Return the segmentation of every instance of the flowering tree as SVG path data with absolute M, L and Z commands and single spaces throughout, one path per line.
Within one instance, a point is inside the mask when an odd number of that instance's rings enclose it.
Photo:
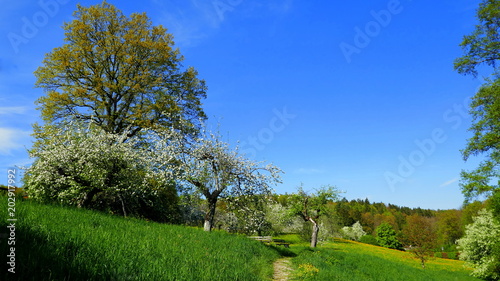
M 219 135 L 203 131 L 193 142 L 188 142 L 179 134 L 173 140 L 172 147 L 176 149 L 175 153 L 179 167 L 182 171 L 182 175 L 179 179 L 194 188 L 206 198 L 208 206 L 208 210 L 205 216 L 204 227 L 204 231 L 211 231 L 213 225 L 216 208 L 219 198 L 224 197 L 231 197 L 235 200 L 242 196 L 246 196 L 258 194 L 270 194 L 272 184 L 279 183 L 281 170 L 277 167 L 271 164 L 261 166 L 263 163 L 250 160 L 239 154 L 238 150 L 230 148 L 228 144 L 222 141 Z
M 350 227 L 347 226 L 342 228 L 341 230 L 345 237 L 348 239 L 356 241 L 360 241 L 359 240 L 362 236 L 366 235 L 366 233 L 363 229 L 362 226 L 358 220 L 356 223 L 355 223 Z
M 51 133 L 51 141 L 41 142 L 30 151 L 30 156 L 35 159 L 33 165 L 27 169 L 24 181 L 30 197 L 39 201 L 54 201 L 64 204 L 90 208 L 104 208 L 118 209 L 125 217 L 129 212 L 136 213 L 152 208 L 158 210 L 157 205 L 165 203 L 170 205 L 171 210 L 175 209 L 177 197 L 173 180 L 175 169 L 169 164 L 174 158 L 166 158 L 167 152 L 159 159 L 152 149 L 141 149 L 138 142 L 131 139 L 124 141 L 127 137 L 126 133 L 120 135 L 110 134 L 97 126 L 89 126 L 76 122 L 72 122 L 63 127 L 53 127 Z M 169 200 L 163 201 L 159 198 L 169 196 Z
M 482 210 L 477 217 L 475 217 L 474 222 L 466 227 L 465 236 L 457 241 L 460 251 L 461 249 L 460 259 L 465 261 L 474 269 L 472 275 L 479 278 L 495 280 L 500 280 L 500 224 L 495 220 L 491 211 L 486 210 Z
M 297 193 L 291 196 L 291 213 L 299 216 L 307 222 L 308 221 L 312 223 L 311 247 L 316 247 L 318 239 L 319 227 L 319 219 L 328 212 L 327 203 L 338 199 L 338 194 L 340 193 L 334 186 L 324 186 L 316 191 L 316 193 L 310 194 L 306 192 L 300 187 Z

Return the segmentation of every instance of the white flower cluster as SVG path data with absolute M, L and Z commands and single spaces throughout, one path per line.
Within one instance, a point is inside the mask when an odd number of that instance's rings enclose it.
M 358 220 L 356 223 L 355 223 L 350 227 L 346 226 L 341 229 L 342 233 L 346 239 L 354 240 L 355 241 L 359 241 L 359 240 L 362 236 L 366 235 L 366 233 L 363 229 L 362 226 Z
M 63 128 L 56 129 L 50 139 L 39 146 L 30 151 L 30 156 L 35 159 L 34 164 L 26 170 L 25 181 L 30 197 L 43 201 L 58 201 L 65 204 L 81 206 L 95 194 L 101 192 L 118 196 L 145 197 L 146 193 L 154 195 L 158 191 L 151 187 L 152 182 L 156 183 L 155 186 L 164 186 L 173 180 L 176 171 L 168 162 L 174 159 L 171 154 L 167 157 L 166 153 L 156 154 L 155 150 L 161 145 L 156 143 L 152 146 L 145 146 L 138 140 L 126 138 L 126 134 L 120 135 L 110 134 L 95 126 L 85 126 L 74 121 Z
M 460 251 L 460 259 L 466 261 L 468 266 L 472 267 L 474 269 L 472 275 L 475 277 L 494 280 L 500 280 L 500 273 L 498 270 L 500 266 L 500 258 L 498 255 L 498 248 L 495 252 L 495 247 L 499 247 L 500 243 L 500 224 L 495 219 L 492 212 L 487 210 L 481 210 L 478 216 L 474 218 L 474 222 L 466 227 L 465 236 L 457 241 Z

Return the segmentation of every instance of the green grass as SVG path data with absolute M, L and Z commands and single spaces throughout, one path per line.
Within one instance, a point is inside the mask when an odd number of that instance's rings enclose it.
M 154 223 L 135 219 L 127 219 L 91 211 L 16 201 L 16 274 L 7 273 L 6 262 L 6 254 L 9 249 L 4 238 L 0 244 L 0 252 L 2 256 L 0 279 L 5 280 L 211 280 L 266 280 L 272 276 L 272 263 L 279 255 L 276 251 L 248 238 L 219 232 L 208 233 L 195 228 Z M 2 220 L 0 234 L 6 230 L 7 207 L 2 202 L 0 212 Z M 7 202 L 6 197 L 0 197 L 2 201 Z
M 469 276 L 470 270 L 464 267 L 464 263 L 460 261 L 436 258 L 431 258 L 426 265 L 426 269 L 422 269 L 420 262 L 413 257 L 411 253 L 404 252 L 366 244 L 337 239 L 333 242 L 324 243 L 315 249 L 308 248 L 306 243 L 292 244 L 291 250 L 296 256 L 292 260 L 295 269 L 294 280 L 347 280 L 352 281 L 363 280 L 403 280 L 407 281 L 434 280 L 455 280 L 459 281 L 480 280 Z M 291 236 L 284 236 L 282 239 L 291 238 Z

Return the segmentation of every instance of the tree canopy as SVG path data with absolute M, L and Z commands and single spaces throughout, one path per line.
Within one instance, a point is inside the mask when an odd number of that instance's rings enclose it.
M 205 82 L 197 78 L 197 71 L 191 67 L 184 69 L 181 63 L 183 59 L 178 49 L 174 48 L 173 36 L 162 26 L 154 26 L 145 13 L 134 13 L 127 17 L 114 6 L 105 2 L 87 8 L 79 5 L 74 14 L 74 20 L 64 25 L 66 43 L 46 55 L 42 66 L 36 70 L 35 75 L 37 79 L 36 86 L 43 89 L 47 94 L 37 100 L 44 122 L 55 124 L 75 119 L 93 122 L 109 133 L 120 134 L 127 131 L 129 137 L 134 136 L 143 130 L 174 126 L 187 133 L 196 132 L 200 119 L 206 118 L 201 106 L 201 100 L 207 96 Z
M 470 130 L 474 135 L 467 141 L 467 147 L 462 151 L 465 161 L 472 156 L 484 155 L 484 159 L 477 168 L 471 171 L 463 171 L 461 186 L 466 199 L 470 200 L 480 195 L 484 195 L 495 198 L 500 197 L 499 191 L 500 143 L 500 78 L 497 68 L 500 57 L 500 0 L 482 0 L 476 13 L 479 23 L 470 35 L 465 36 L 461 45 L 466 54 L 455 61 L 455 69 L 461 74 L 478 76 L 478 67 L 485 65 L 493 67 L 493 73 L 472 99 L 470 110 L 473 120 Z M 493 208 L 500 209 L 496 204 Z
M 462 74 L 470 74 L 476 76 L 478 75 L 477 68 L 481 65 L 485 64 L 492 67 L 496 70 L 500 56 L 498 51 L 500 47 L 500 20 L 500 1 L 496 0 L 483 0 L 479 5 L 477 12 L 477 18 L 479 22 L 474 31 L 469 35 L 464 36 L 462 43 L 460 45 L 465 52 L 465 55 L 455 60 L 454 65 L 456 70 Z

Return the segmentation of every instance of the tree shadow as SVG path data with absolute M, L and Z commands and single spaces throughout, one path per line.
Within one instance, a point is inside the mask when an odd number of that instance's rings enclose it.
M 7 240 L 2 237 L 0 244 L 0 253 L 6 253 L 0 266 L 1 273 L 0 279 L 5 280 L 21 280 L 25 281 L 32 280 L 108 280 L 120 280 L 108 270 L 105 270 L 105 263 L 97 257 L 86 264 L 82 264 L 82 260 L 78 259 L 79 251 L 85 246 L 81 243 L 65 241 L 63 247 L 55 245 L 56 241 L 54 238 L 40 233 L 34 230 L 20 227 L 15 230 L 15 245 L 8 245 Z M 15 274 L 8 271 L 11 266 L 7 264 L 6 255 L 10 252 L 12 246 L 15 250 Z M 92 273 L 89 269 L 89 263 L 92 267 Z
M 285 257 L 295 257 L 298 255 L 289 248 L 286 248 L 282 246 L 269 245 L 266 247 L 268 247 L 276 251 L 280 256 Z

